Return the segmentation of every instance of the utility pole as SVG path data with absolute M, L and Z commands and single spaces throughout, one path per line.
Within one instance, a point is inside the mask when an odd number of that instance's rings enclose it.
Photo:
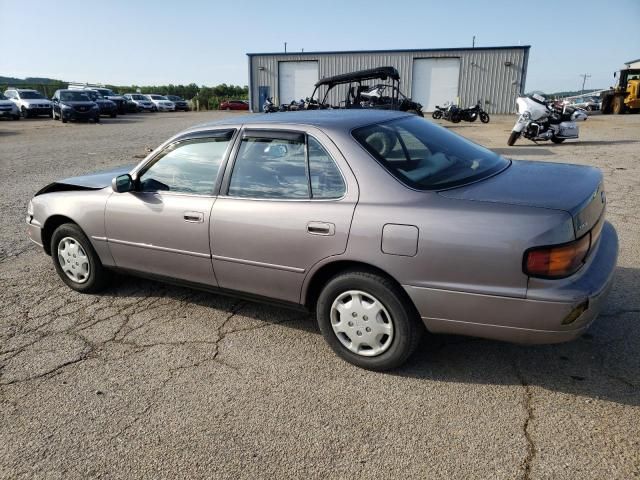
M 591 77 L 591 75 L 586 73 L 580 75 L 579 76 L 583 77 L 582 87 L 581 92 L 582 96 L 584 93 L 584 89 L 586 81 L 586 79 Z
M 475 48 L 475 41 L 476 37 L 474 34 L 472 41 L 472 48 Z
M 287 53 L 287 42 L 284 42 L 284 53 Z

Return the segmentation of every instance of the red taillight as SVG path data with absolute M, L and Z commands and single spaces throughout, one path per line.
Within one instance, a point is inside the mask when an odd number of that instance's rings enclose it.
M 582 265 L 589 251 L 591 243 L 591 235 L 590 233 L 577 240 L 569 243 L 556 246 L 538 247 L 529 250 L 525 253 L 523 265 L 524 271 L 527 275 L 546 278 L 560 278 L 568 276 L 577 271 Z

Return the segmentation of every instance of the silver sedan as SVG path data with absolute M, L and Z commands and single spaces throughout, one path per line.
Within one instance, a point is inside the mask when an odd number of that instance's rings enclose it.
M 106 287 L 112 270 L 313 310 L 323 335 L 333 350 L 346 360 L 367 369 L 382 370 L 398 367 L 415 351 L 424 332 L 458 334 L 525 343 L 547 343 L 571 340 L 586 330 L 598 313 L 611 285 L 619 246 L 614 228 L 605 219 L 606 198 L 601 171 L 593 167 L 508 160 L 422 118 L 398 112 L 363 111 L 316 111 L 240 117 L 195 127 L 169 138 L 137 166 L 58 181 L 41 189 L 29 203 L 27 219 L 29 237 L 49 254 L 62 281 L 77 291 L 91 293 Z

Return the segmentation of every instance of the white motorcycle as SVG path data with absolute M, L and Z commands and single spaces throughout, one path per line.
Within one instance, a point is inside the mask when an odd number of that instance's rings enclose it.
M 511 132 L 507 143 L 511 147 L 521 135 L 535 142 L 550 140 L 557 145 L 567 139 L 578 138 L 579 130 L 575 122 L 588 120 L 587 114 L 583 110 L 568 106 L 547 102 L 545 98 L 537 94 L 518 98 L 516 102 L 519 117 Z

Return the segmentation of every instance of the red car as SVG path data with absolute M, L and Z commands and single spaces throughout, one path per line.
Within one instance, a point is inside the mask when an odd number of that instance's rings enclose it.
M 249 105 L 247 101 L 241 100 L 228 100 L 220 103 L 219 110 L 249 110 Z

